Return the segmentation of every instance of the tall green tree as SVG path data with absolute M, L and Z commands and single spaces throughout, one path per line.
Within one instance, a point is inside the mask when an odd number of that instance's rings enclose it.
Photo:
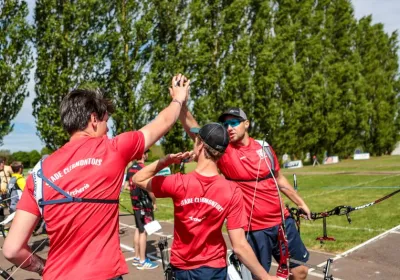
M 27 87 L 28 77 L 32 64 L 32 56 L 30 48 L 30 43 L 32 32 L 32 28 L 27 22 L 26 18 L 28 14 L 28 10 L 26 1 L 10 0 L 0 0 L 0 93 L 0 147 L 4 136 L 11 132 L 13 128 L 12 121 L 16 116 L 20 110 L 25 99 L 28 95 Z
M 114 134 L 142 127 L 145 122 L 147 113 L 144 108 L 149 102 L 145 96 L 141 95 L 140 89 L 146 76 L 146 66 L 151 57 L 150 46 L 152 42 L 151 37 L 152 20 L 150 10 L 152 1 L 119 0 L 110 5 L 109 20 L 107 23 L 107 57 L 110 63 L 107 73 L 105 88 L 116 104 L 116 111 L 112 116 L 114 123 Z
M 399 119 L 399 98 L 398 57 L 397 53 L 398 49 L 398 36 L 396 31 L 390 36 L 384 32 L 383 24 L 372 24 L 372 17 L 368 16 L 363 18 L 359 21 L 356 44 L 361 57 L 363 67 L 361 73 L 365 81 L 365 85 L 364 89 L 368 104 L 368 113 L 367 117 L 368 127 L 364 134 L 364 146 L 367 152 L 378 155 L 389 153 L 393 150 L 394 146 L 398 140 L 399 134 L 398 117 Z
M 143 109 L 147 111 L 145 120 L 149 121 L 153 119 L 171 100 L 168 89 L 171 85 L 171 80 L 174 74 L 179 73 L 187 74 L 185 67 L 189 54 L 184 52 L 183 45 L 183 41 L 187 26 L 185 26 L 185 18 L 188 14 L 188 9 L 185 2 L 174 0 L 170 1 L 162 0 L 152 1 L 152 7 L 151 16 L 154 24 L 152 29 L 150 46 L 151 52 L 151 58 L 148 63 L 149 71 L 144 82 L 141 92 L 142 97 L 146 103 Z M 190 147 L 190 142 L 179 123 L 177 123 L 165 136 L 161 142 L 165 153 L 176 152 L 186 150 Z M 173 169 L 176 171 L 177 167 Z
M 37 52 L 37 65 L 35 78 L 36 84 L 35 89 L 36 97 L 33 103 L 33 115 L 35 116 L 38 135 L 47 146 L 53 150 L 58 148 L 68 141 L 68 135 L 62 128 L 59 115 L 59 106 L 63 97 L 72 89 L 86 86 L 95 87 L 104 85 L 104 72 L 106 68 L 105 54 L 106 48 L 105 38 L 107 22 L 110 18 L 108 14 L 109 7 L 107 2 L 98 0 L 61 1 L 61 0 L 53 1 L 37 0 L 35 10 L 35 45 Z

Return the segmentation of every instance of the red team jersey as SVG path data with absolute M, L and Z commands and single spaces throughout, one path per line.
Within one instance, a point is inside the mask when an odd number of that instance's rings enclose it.
M 242 197 L 240 189 L 233 184 L 227 181 L 221 176 L 206 177 L 201 175 L 196 172 L 192 172 L 184 175 L 177 174 L 165 177 L 163 176 L 157 176 L 152 179 L 152 190 L 156 197 L 172 197 L 174 205 L 174 239 L 171 250 L 171 264 L 178 268 L 187 270 L 198 268 L 204 265 L 215 268 L 222 268 L 227 266 L 226 259 L 227 248 L 221 230 L 225 219 L 227 219 L 227 229 L 231 230 L 245 227 L 247 223 Z
M 236 146 L 229 144 L 223 156 L 218 162 L 218 167 L 225 177 L 236 181 L 231 181 L 240 187 L 243 193 L 243 197 L 248 218 L 248 222 L 253 202 L 254 192 L 256 184 L 257 173 L 259 172 L 258 178 L 262 178 L 269 175 L 270 171 L 264 160 L 264 156 L 271 168 L 271 163 L 268 157 L 262 150 L 262 146 L 251 137 L 250 142 L 248 146 Z M 251 231 L 263 229 L 272 227 L 281 223 L 280 205 L 278 193 L 273 178 L 258 181 L 256 192 L 253 211 L 250 228 Z M 275 172 L 280 170 L 278 159 L 271 148 L 275 162 Z M 290 214 L 285 209 L 285 217 Z M 248 224 L 244 230 L 248 231 Z M 260 159 L 261 161 L 260 170 L 259 170 Z
M 128 273 L 128 268 L 120 248 L 119 231 L 119 204 L 89 203 L 66 203 L 64 204 L 48 205 L 44 206 L 43 217 L 46 223 L 46 228 L 51 245 L 44 271 L 43 279 L 94 279 L 109 279 Z M 132 160 L 141 158 L 144 151 L 144 135 L 140 132 L 127 132 L 109 140 L 107 136 L 99 137 L 85 137 L 69 142 L 43 161 L 42 168 L 44 175 L 56 185 L 74 197 L 118 200 L 122 185 L 125 167 Z M 31 213 L 40 217 L 38 206 L 33 193 L 34 188 L 32 176 L 29 176 L 26 187 L 17 208 Z M 44 188 L 44 200 L 60 199 L 65 197 L 45 183 Z

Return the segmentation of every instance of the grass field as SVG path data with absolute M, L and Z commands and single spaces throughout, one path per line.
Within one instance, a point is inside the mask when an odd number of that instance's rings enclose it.
M 297 174 L 298 191 L 313 212 L 319 212 L 331 209 L 339 205 L 359 206 L 373 201 L 400 188 L 400 156 L 384 156 L 369 159 L 356 161 L 351 159 L 332 165 L 309 166 L 298 169 L 282 169 L 283 174 L 293 183 L 293 174 Z M 322 235 L 322 220 L 313 221 L 311 222 L 302 220 L 301 227 L 301 236 L 307 248 L 332 252 L 342 252 L 355 246 L 379 234 L 400 224 L 400 193 L 376 205 L 351 213 L 352 223 L 348 223 L 345 216 L 334 216 L 327 218 L 328 235 L 336 238 L 335 242 L 326 242 L 321 245 L 315 238 Z M 157 205 L 159 209 L 156 213 L 156 219 L 164 221 L 173 221 L 173 207 L 171 199 L 158 199 Z M 121 197 L 121 201 L 126 207 L 130 208 L 129 194 L 125 192 Z M 189 172 L 195 168 L 195 164 L 187 164 L 186 172 Z M 292 208 L 295 205 L 286 200 Z

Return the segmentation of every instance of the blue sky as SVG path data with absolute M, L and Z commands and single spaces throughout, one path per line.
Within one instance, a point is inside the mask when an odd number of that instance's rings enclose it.
M 30 95 L 25 101 L 21 110 L 13 122 L 14 124 L 14 128 L 13 132 L 3 138 L 4 145 L 0 147 L 0 149 L 6 149 L 12 152 L 19 151 L 29 151 L 35 149 L 39 150 L 44 146 L 36 134 L 35 121 L 32 115 L 32 105 L 35 94 L 34 91 L 34 68 L 31 73 L 28 88 Z M 400 17 L 398 16 L 400 13 L 400 1 L 396 0 L 353 0 L 353 4 L 355 9 L 355 15 L 357 19 L 367 15 L 372 14 L 374 23 L 383 23 L 385 27 L 385 31 L 389 33 L 400 29 Z M 32 14 L 35 1 L 33 0 L 27 0 L 31 13 L 28 20 L 32 21 Z

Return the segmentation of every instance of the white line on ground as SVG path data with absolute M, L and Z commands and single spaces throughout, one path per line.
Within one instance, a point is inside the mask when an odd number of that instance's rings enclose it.
M 350 249 L 340 254 L 339 254 L 332 259 L 335 260 L 336 260 L 346 256 L 354 251 L 355 251 L 379 239 L 384 237 L 392 232 L 394 232 L 399 229 L 400 229 L 400 225 L 398 225 L 393 228 L 388 230 L 377 236 L 368 240 L 365 242 Z

